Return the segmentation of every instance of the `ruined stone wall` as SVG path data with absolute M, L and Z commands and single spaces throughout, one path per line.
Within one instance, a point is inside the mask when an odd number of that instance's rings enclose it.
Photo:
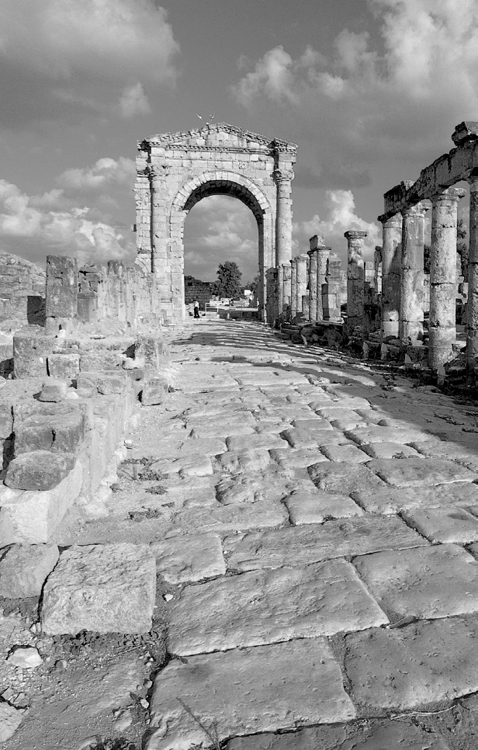
M 184 280 L 185 298 L 185 304 L 191 304 L 194 300 L 198 300 L 202 309 L 204 309 L 205 304 L 209 302 L 212 296 L 212 292 L 213 282 L 205 282 L 198 280 L 191 276 L 185 276 Z
M 45 271 L 37 265 L 19 257 L 6 253 L 0 253 L 0 327 L 4 330 L 16 330 L 24 324 L 42 324 L 44 320 L 45 278 Z

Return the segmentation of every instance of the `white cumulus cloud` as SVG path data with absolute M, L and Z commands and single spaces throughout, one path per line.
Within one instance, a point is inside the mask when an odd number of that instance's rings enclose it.
M 125 87 L 119 101 L 119 107 L 120 113 L 123 118 L 130 118 L 138 115 L 150 113 L 150 106 L 142 85 L 140 82 L 133 85 Z

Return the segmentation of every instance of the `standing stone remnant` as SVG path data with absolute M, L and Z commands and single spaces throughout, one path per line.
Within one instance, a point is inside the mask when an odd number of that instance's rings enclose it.
M 424 284 L 424 220 L 425 212 L 428 206 L 424 203 L 420 203 L 403 210 L 401 267 L 400 286 L 400 307 L 399 336 L 402 347 L 414 344 L 422 338 L 423 330 Z
M 470 192 L 469 248 L 468 283 L 467 322 L 467 346 L 466 350 L 467 372 L 469 380 L 474 380 L 474 374 L 478 352 L 478 170 L 474 170 L 469 178 Z
M 457 210 L 458 202 L 465 194 L 465 190 L 453 187 L 444 190 L 432 198 L 432 227 L 430 277 L 430 298 L 429 365 L 435 371 L 452 358 L 452 348 L 456 338 L 455 306 L 456 292 L 456 246 Z
M 298 314 L 307 313 L 304 309 L 304 299 L 307 295 L 308 267 L 308 254 L 302 254 L 296 257 L 297 276 L 296 281 L 296 310 Z
M 60 326 L 66 327 L 77 317 L 78 281 L 78 269 L 76 259 L 65 256 L 58 256 L 48 255 L 46 261 L 46 303 L 47 333 L 59 332 Z
M 321 270 L 321 262 L 323 258 L 326 258 L 324 277 L 324 281 L 321 286 L 322 292 L 322 311 L 323 319 L 330 321 L 342 321 L 341 310 L 341 261 L 335 253 L 331 253 L 329 248 L 321 248 L 324 252 L 319 252 L 319 261 L 318 278 L 322 279 Z
M 312 322 L 318 320 L 317 314 L 318 312 L 318 297 L 321 293 L 321 291 L 318 287 L 317 278 L 318 252 L 317 247 L 312 247 L 312 240 L 315 238 L 311 238 L 310 243 L 310 248 L 308 252 L 309 260 L 309 318 Z
M 282 297 L 283 303 L 283 312 L 287 307 L 290 311 L 291 303 L 291 266 L 290 262 L 281 264 L 282 271 L 283 287 L 283 293 Z
M 293 258 L 290 260 L 291 270 L 291 303 L 290 307 L 291 311 L 291 319 L 297 314 L 297 258 Z
M 347 329 L 351 334 L 356 326 L 363 327 L 364 315 L 364 266 L 363 249 L 364 241 L 367 236 L 367 232 L 363 231 L 354 230 L 343 233 L 348 243 L 347 293 Z
M 277 246 L 276 250 L 277 254 L 276 258 L 277 264 L 283 263 L 290 259 L 291 254 L 292 220 L 292 199 L 291 194 L 292 190 L 291 181 L 293 177 L 293 173 L 291 169 L 276 169 L 273 174 L 277 187 L 277 212 L 276 216 L 277 230 Z
M 399 330 L 400 284 L 401 245 L 402 239 L 402 218 L 401 214 L 396 214 L 383 222 L 382 270 L 382 328 L 383 338 L 392 337 L 398 338 Z
M 381 293 L 382 289 L 382 246 L 375 246 L 374 259 L 374 288 L 377 293 Z

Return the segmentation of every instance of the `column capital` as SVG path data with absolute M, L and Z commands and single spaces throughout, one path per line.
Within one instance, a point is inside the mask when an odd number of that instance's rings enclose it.
M 367 231 L 355 230 L 349 230 L 344 233 L 344 237 L 348 240 L 364 239 L 368 236 L 368 232 Z
M 315 234 L 317 235 L 315 235 L 309 239 L 309 246 L 311 250 L 313 249 L 317 249 L 320 247 L 325 247 L 325 243 L 324 238 L 322 235 Z
M 280 169 L 276 169 L 272 172 L 275 183 L 279 184 L 283 182 L 289 182 L 293 179 L 294 175 L 293 170 Z
M 405 217 L 414 216 L 423 217 L 428 209 L 431 208 L 431 201 L 422 201 L 418 203 L 404 208 L 400 212 L 405 219 Z
M 451 187 L 443 189 L 440 193 L 433 196 L 431 200 L 433 206 L 438 202 L 450 201 L 451 202 L 457 202 L 466 195 L 466 190 L 462 188 Z

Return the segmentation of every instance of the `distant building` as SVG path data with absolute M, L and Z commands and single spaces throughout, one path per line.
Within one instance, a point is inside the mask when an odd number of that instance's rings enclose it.
M 191 276 L 184 276 L 185 292 L 185 304 L 192 304 L 196 299 L 200 302 L 200 309 L 204 309 L 205 304 L 211 300 L 213 283 L 211 282 L 205 282 L 198 280 Z

